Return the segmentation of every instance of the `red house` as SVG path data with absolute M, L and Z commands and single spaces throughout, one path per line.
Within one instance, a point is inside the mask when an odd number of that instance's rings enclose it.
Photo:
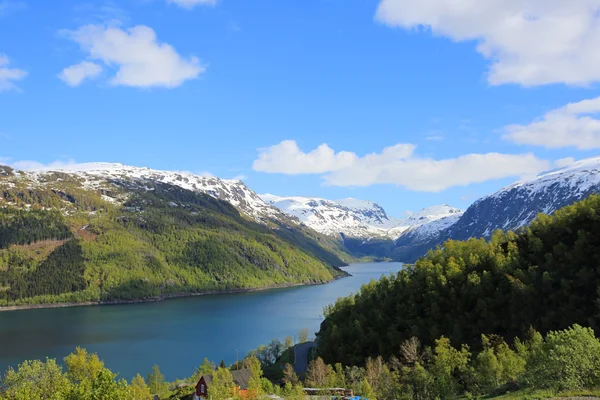
M 248 392 L 248 387 L 251 376 L 251 371 L 248 369 L 242 369 L 240 370 L 231 371 L 232 378 L 235 385 L 235 392 L 243 396 Z M 208 399 L 210 387 L 213 377 L 212 375 L 203 375 L 200 379 L 196 386 L 196 399 Z

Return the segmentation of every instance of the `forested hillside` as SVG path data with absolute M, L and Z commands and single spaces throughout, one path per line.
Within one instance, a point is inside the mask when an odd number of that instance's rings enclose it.
M 345 255 L 340 248 L 300 227 L 268 227 L 246 219 L 230 204 L 212 197 L 176 186 L 149 180 L 115 180 L 92 187 L 84 185 L 78 177 L 61 173 L 49 173 L 33 176 L 3 168 L 0 177 L 0 306 L 36 303 L 140 299 L 171 294 L 258 288 L 279 285 L 317 283 L 326 282 L 344 274 L 337 267 L 346 264 L 338 255 Z
M 339 362 L 348 365 L 362 365 L 368 357 L 384 356 L 388 359 L 400 356 L 400 344 L 414 336 L 426 345 L 432 345 L 440 336 L 446 336 L 455 345 L 467 344 L 476 349 L 481 347 L 481 334 L 498 335 L 510 341 L 515 337 L 524 337 L 531 327 L 544 334 L 552 330 L 564 329 L 576 323 L 599 330 L 598 289 L 600 274 L 600 196 L 594 196 L 558 211 L 552 216 L 540 215 L 529 228 L 519 234 L 496 232 L 489 242 L 479 239 L 446 242 L 443 249 L 434 250 L 395 276 L 385 278 L 365 286 L 356 295 L 340 300 L 328 309 L 318 337 L 320 350 L 326 361 Z

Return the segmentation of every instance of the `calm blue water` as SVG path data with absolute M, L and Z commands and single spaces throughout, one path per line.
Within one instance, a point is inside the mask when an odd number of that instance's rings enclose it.
M 108 367 L 128 379 L 138 373 L 144 375 L 157 363 L 168 380 L 190 376 L 205 356 L 217 363 L 223 359 L 228 363 L 235 362 L 237 348 L 241 358 L 247 351 L 276 338 L 284 339 L 287 335 L 295 335 L 303 328 L 308 328 L 311 333 L 317 332 L 323 319 L 323 308 L 337 299 L 356 291 L 365 283 L 400 269 L 401 263 L 353 264 L 345 269 L 353 276 L 324 285 L 273 290 L 260 292 L 181 298 L 152 303 L 31 310 L 0 313 L 0 371 L 4 371 L 9 365 L 14 366 L 26 359 L 62 358 L 79 346 L 98 353 Z

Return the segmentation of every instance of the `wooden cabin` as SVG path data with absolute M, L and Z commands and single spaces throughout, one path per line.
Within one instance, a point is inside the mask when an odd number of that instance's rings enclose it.
M 248 389 L 249 381 L 251 377 L 251 371 L 248 369 L 243 369 L 239 370 L 230 371 L 235 385 L 235 393 L 243 396 L 248 393 Z M 196 386 L 196 399 L 208 399 L 210 389 L 210 385 L 213 379 L 212 375 L 203 375 L 200 379 Z

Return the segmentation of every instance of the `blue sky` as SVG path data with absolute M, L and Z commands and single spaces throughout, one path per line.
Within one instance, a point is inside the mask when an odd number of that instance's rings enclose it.
M 571 161 L 597 155 L 600 144 L 599 98 L 600 58 L 595 55 L 600 45 L 599 1 L 564 2 L 533 0 L 524 6 L 522 1 L 423 0 L 418 3 L 405 0 L 317 0 L 313 1 L 219 0 L 123 0 L 118 2 L 62 0 L 0 0 L 0 160 L 23 169 L 51 163 L 105 161 L 162 169 L 210 173 L 223 178 L 241 177 L 254 191 L 286 195 L 320 196 L 331 199 L 353 197 L 377 201 L 393 215 L 441 203 L 466 208 L 473 200 L 516 180 Z

